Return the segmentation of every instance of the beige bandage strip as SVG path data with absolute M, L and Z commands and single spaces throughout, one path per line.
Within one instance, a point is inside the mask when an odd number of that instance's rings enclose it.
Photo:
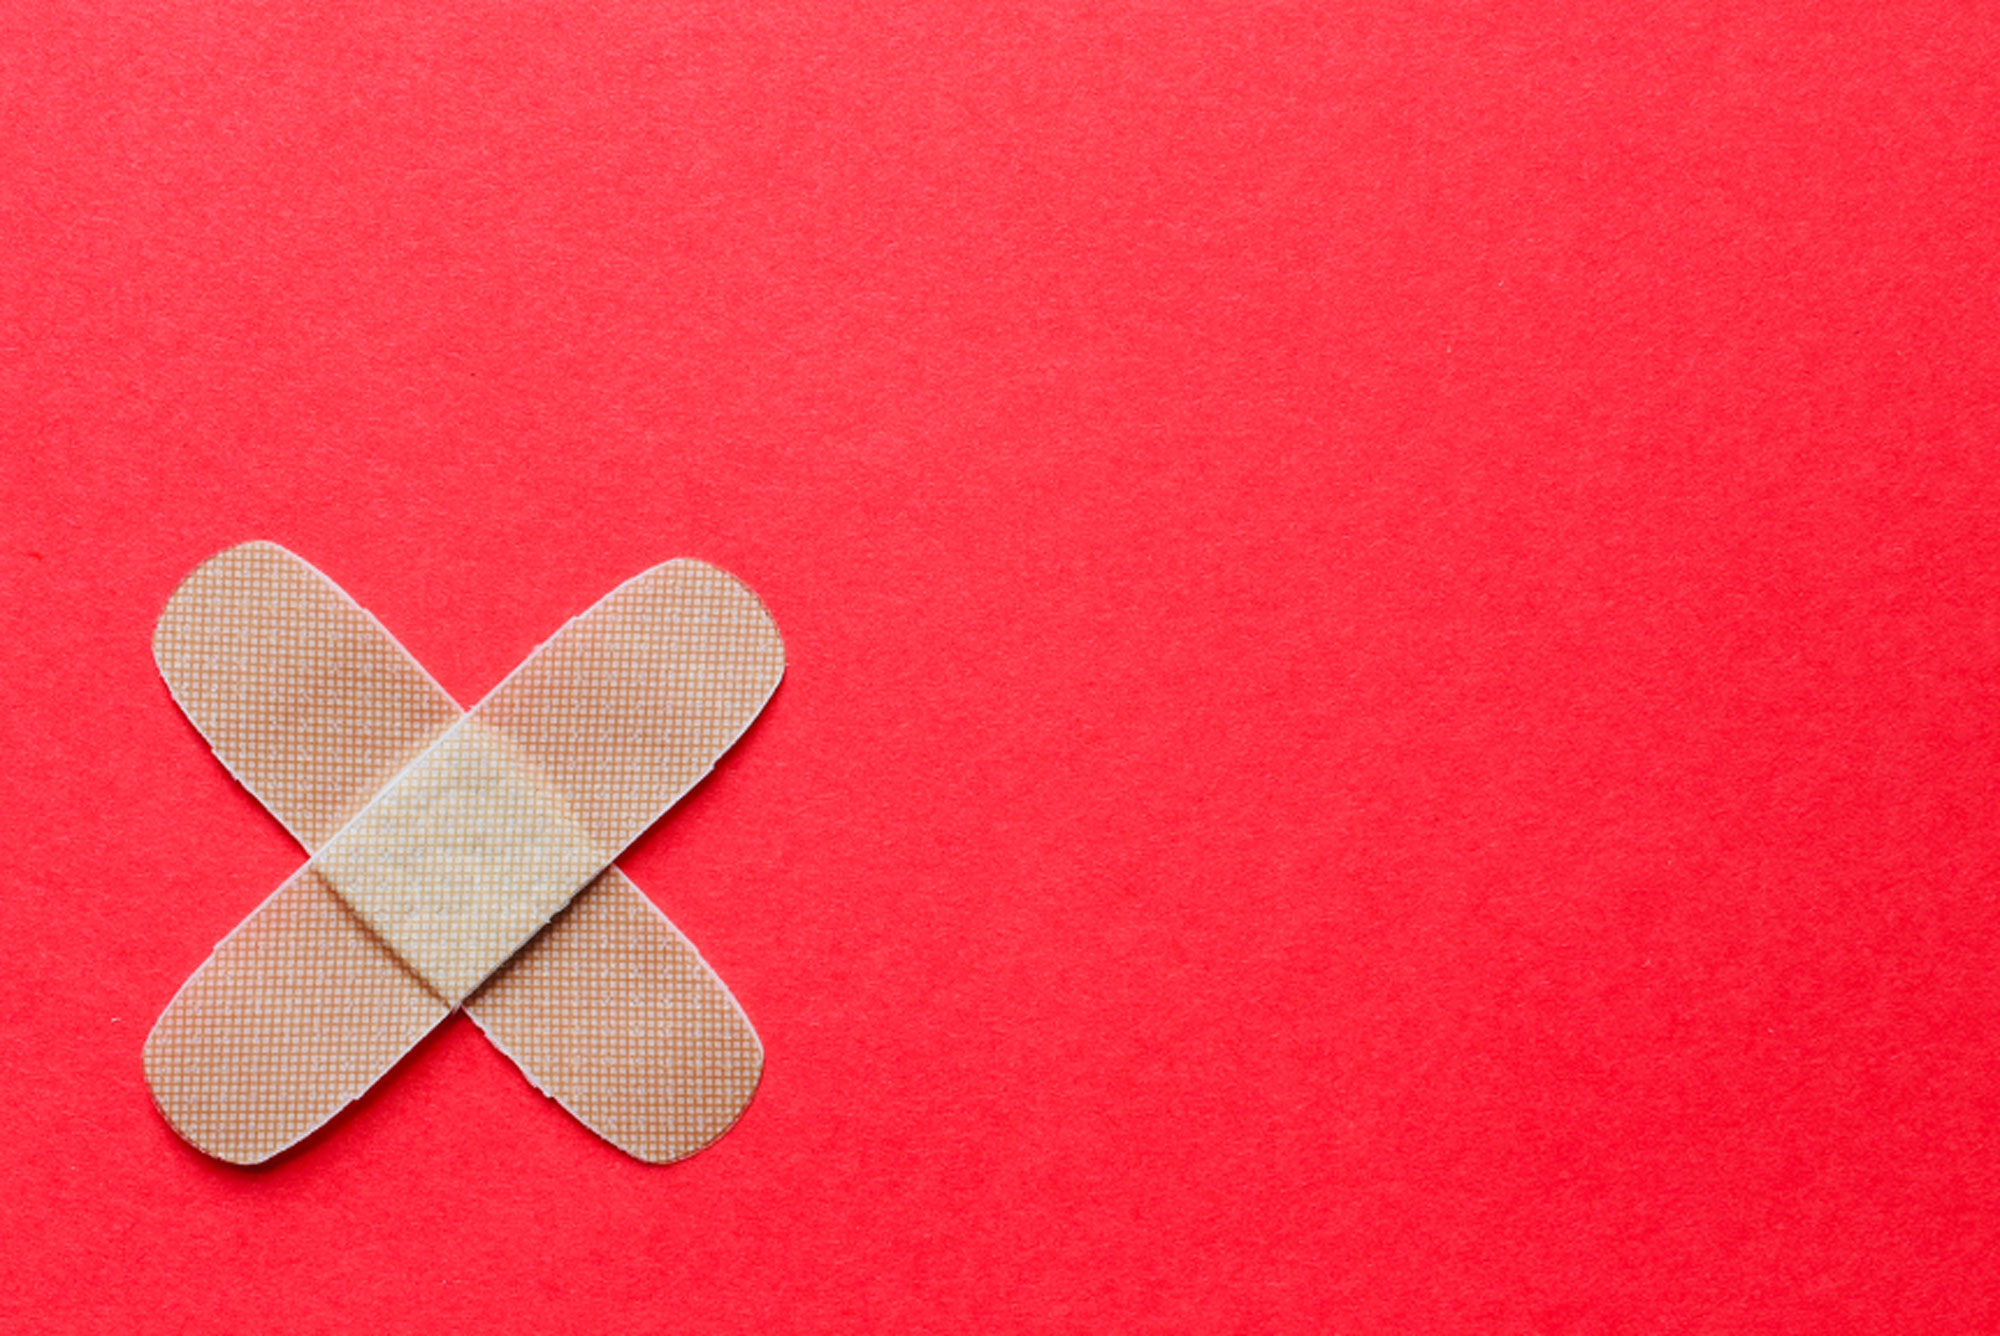
M 168 1008 L 147 1044 L 148 1079 L 166 1117 L 195 1144 L 228 1160 L 257 1161 L 295 1142 L 359 1094 L 437 1022 L 492 957 L 538 922 L 594 857 L 627 841 L 706 770 L 762 706 L 783 667 L 775 631 L 752 596 L 726 575 L 694 562 L 672 563 L 628 584 L 568 627 L 456 727 L 457 707 L 373 619 L 298 557 L 261 542 L 223 552 L 184 581 L 161 619 L 155 650 L 176 697 L 233 772 L 312 849 L 333 837 L 322 854 L 232 933 Z M 469 1012 L 535 1083 L 613 1143 L 648 1161 L 689 1155 L 728 1129 L 756 1086 L 762 1050 L 727 990 L 643 895 L 610 868 L 465 1003 Z M 491 907 L 505 926 L 489 928 L 478 906 Z
M 211 558 L 185 580 L 162 613 L 155 637 L 156 658 L 173 694 L 222 760 L 311 853 L 458 719 L 461 710 L 386 630 L 316 569 L 272 543 L 247 543 Z M 644 1161 L 666 1163 L 692 1154 L 727 1131 L 748 1104 L 762 1072 L 762 1047 L 734 998 L 673 925 L 615 868 L 608 869 L 464 1004 L 468 1013 L 536 1086 L 609 1141 Z M 296 972 L 301 951 L 317 950 L 309 970 L 339 971 L 348 981 L 338 995 L 380 1010 L 371 1017 L 302 1010 L 290 1020 L 294 1028 L 324 1020 L 386 1067 L 435 1021 L 399 984 L 407 973 L 323 887 L 310 881 L 275 898 L 225 943 L 224 954 L 247 970 L 275 956 Z M 173 1028 L 228 1026 L 242 1037 L 234 1050 L 253 1064 L 270 1045 L 299 1047 L 299 1036 L 272 1032 L 269 1012 L 232 1017 L 194 1003 L 203 991 L 216 993 L 219 976 L 204 978 L 148 1057 L 165 1056 Z M 221 988 L 221 999 L 248 1004 L 269 991 L 262 988 Z M 204 1073 L 200 1084 L 226 1103 L 231 1084 Z M 318 908 L 304 937 L 294 925 L 303 905 Z

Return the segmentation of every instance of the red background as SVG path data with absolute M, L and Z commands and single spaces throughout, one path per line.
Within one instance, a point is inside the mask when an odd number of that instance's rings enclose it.
M 1968 3 L 1108 5 L 169 4 L 92 7 L 21 0 L 0 6 L 0 834 L 0 1324 L 14 1330 L 1299 1332 L 1966 1331 L 2000 1329 L 2000 821 L 2000 18 Z M 722 563 L 762 593 L 788 639 L 788 681 L 739 751 L 624 861 L 735 989 L 769 1046 L 767 1080 L 738 1130 L 683 1166 L 649 1169 L 612 1151 L 539 1096 L 459 1017 L 325 1133 L 261 1172 L 222 1167 L 181 1145 L 149 1106 L 138 1049 L 175 987 L 301 857 L 178 716 L 149 659 L 152 619 L 196 561 L 247 537 L 276 539 L 327 570 L 467 703 L 617 580 L 675 554 Z

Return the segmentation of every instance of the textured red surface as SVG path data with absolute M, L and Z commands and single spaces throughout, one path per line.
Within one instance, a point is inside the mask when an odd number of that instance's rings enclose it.
M 1967 1331 L 2000 1329 L 2000 300 L 2000 19 L 1971 4 L 1145 6 L 396 4 L 70 6 L 0 5 L 0 1048 L 0 1325 L 12 1330 L 1428 1332 Z M 219 546 L 254 536 L 290 545 L 348 587 L 466 702 L 621 577 L 680 553 L 724 564 L 761 592 L 787 635 L 792 673 L 753 735 L 626 863 L 734 986 L 770 1048 L 766 1085 L 737 1131 L 684 1166 L 650 1170 L 597 1143 L 456 1019 L 325 1134 L 263 1172 L 229 1170 L 183 1147 L 149 1108 L 138 1047 L 177 984 L 301 856 L 178 717 L 148 657 L 150 624 L 179 576 Z

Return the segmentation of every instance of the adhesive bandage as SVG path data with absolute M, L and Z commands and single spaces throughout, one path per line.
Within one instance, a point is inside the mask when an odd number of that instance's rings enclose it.
M 171 599 L 155 634 L 155 655 L 174 695 L 223 761 L 315 856 L 228 937 L 169 1005 L 145 1046 L 147 1078 L 164 1116 L 191 1143 L 228 1161 L 257 1162 L 297 1142 L 360 1094 L 458 1003 L 550 1095 L 623 1150 L 658 1163 L 687 1156 L 728 1129 L 749 1099 L 761 1069 L 762 1050 L 736 1003 L 685 940 L 609 861 L 706 772 L 763 707 L 783 670 L 782 646 L 762 605 L 731 576 L 695 561 L 670 562 L 628 582 L 564 628 L 466 716 L 377 623 L 307 563 L 269 543 L 249 543 L 220 554 L 193 572 Z

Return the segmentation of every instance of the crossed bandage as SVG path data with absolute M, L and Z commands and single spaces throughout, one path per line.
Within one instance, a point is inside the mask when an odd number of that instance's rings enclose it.
M 707 772 L 764 707 L 784 671 L 783 645 L 763 605 L 731 575 L 697 561 L 672 561 L 633 578 L 562 629 L 466 714 L 383 628 L 332 582 L 287 550 L 261 541 L 228 549 L 199 566 L 173 594 L 155 632 L 154 652 L 174 697 L 225 764 L 306 847 L 312 858 L 220 943 L 169 1004 L 145 1044 L 145 1073 L 159 1109 L 178 1133 L 206 1153 L 241 1164 L 261 1161 L 298 1142 L 354 1100 L 459 1005 L 532 1082 L 616 1146 L 653 1163 L 682 1159 L 722 1135 L 746 1107 L 761 1072 L 762 1049 L 741 1008 L 685 939 L 613 865 L 615 857 Z

